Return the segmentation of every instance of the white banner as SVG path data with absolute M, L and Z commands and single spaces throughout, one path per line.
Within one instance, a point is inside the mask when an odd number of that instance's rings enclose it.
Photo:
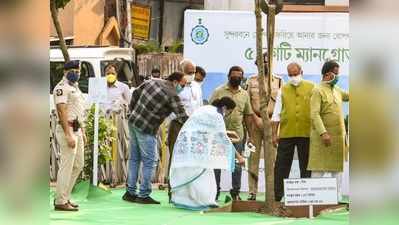
M 208 99 L 216 87 L 226 82 L 228 70 L 231 66 L 238 65 L 243 68 L 246 77 L 257 73 L 257 69 L 254 63 L 256 55 L 256 35 L 255 16 L 253 12 L 245 11 L 222 11 L 188 10 L 185 13 L 184 36 L 184 57 L 191 59 L 208 72 L 203 85 L 204 98 Z M 338 84 L 343 89 L 349 90 L 349 63 L 350 59 L 349 44 L 349 13 L 281 13 L 276 16 L 276 29 L 274 53 L 274 73 L 287 78 L 286 66 L 291 62 L 298 62 L 303 66 L 304 78 L 319 84 L 321 77 L 321 69 L 324 62 L 328 59 L 335 59 L 340 65 L 340 80 Z M 344 170 L 342 191 L 344 195 L 349 195 L 349 165 L 346 161 Z M 230 173 L 223 172 L 221 183 L 222 190 L 229 190 L 231 186 L 231 177 Z M 261 159 L 260 165 L 259 184 L 259 191 L 264 193 L 264 167 Z M 299 170 L 298 161 L 294 160 L 289 178 L 299 178 Z M 248 191 L 248 174 L 243 170 L 241 191 Z M 348 104 L 344 104 L 344 113 L 348 114 Z M 263 27 L 266 28 L 266 16 L 263 14 Z M 266 34 L 264 34 L 263 45 L 267 47 Z
M 231 66 L 238 65 L 243 68 L 246 76 L 258 73 L 254 63 L 256 56 L 256 35 L 255 16 L 253 12 L 241 11 L 219 11 L 187 10 L 185 14 L 184 35 L 184 57 L 192 59 L 198 65 L 203 67 L 208 72 L 204 85 L 204 97 L 208 99 L 213 90 L 227 80 L 226 74 Z M 340 75 L 349 75 L 349 13 L 281 13 L 276 16 L 276 29 L 274 53 L 274 64 L 273 73 L 280 75 L 286 75 L 286 66 L 293 61 L 300 63 L 303 68 L 305 78 L 318 83 L 321 78 L 321 68 L 326 59 L 335 59 L 340 65 Z M 342 88 L 348 89 L 348 76 L 342 76 L 339 83 Z M 266 28 L 266 16 L 263 14 L 263 27 Z M 266 46 L 266 34 L 264 34 L 263 46 Z

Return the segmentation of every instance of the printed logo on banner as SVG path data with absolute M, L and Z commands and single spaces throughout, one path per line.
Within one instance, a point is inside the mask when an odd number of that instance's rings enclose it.
M 245 51 L 244 56 L 247 60 L 251 60 L 255 59 L 253 57 L 254 50 L 252 48 L 247 48 Z
M 202 45 L 208 41 L 209 35 L 208 29 L 203 25 L 202 24 L 202 20 L 200 17 L 198 20 L 198 25 L 197 25 L 192 29 L 191 34 L 191 38 L 194 43 L 198 45 Z

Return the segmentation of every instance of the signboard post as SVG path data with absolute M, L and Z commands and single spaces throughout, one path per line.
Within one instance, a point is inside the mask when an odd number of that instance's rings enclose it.
M 337 182 L 336 178 L 315 178 L 311 179 L 285 179 L 284 182 L 285 206 L 309 206 L 309 218 L 314 218 L 314 214 L 313 205 L 334 205 L 338 204 L 338 199 Z
M 98 186 L 98 137 L 99 115 L 99 104 L 101 103 L 105 103 L 107 99 L 107 87 L 106 78 L 102 77 L 103 78 L 89 78 L 89 87 L 88 100 L 91 104 L 95 103 L 94 125 L 94 129 L 93 152 L 93 178 L 92 182 L 94 186 Z
M 147 40 L 149 39 L 149 35 L 151 22 L 151 8 L 152 7 L 135 4 L 134 3 L 131 7 L 131 19 L 133 38 L 136 39 Z

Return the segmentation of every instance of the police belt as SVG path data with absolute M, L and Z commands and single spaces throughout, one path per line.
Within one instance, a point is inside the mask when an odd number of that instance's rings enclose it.
M 81 129 L 81 125 L 78 120 L 74 120 L 72 121 L 67 121 L 68 125 L 73 128 L 74 133 L 75 132 L 79 130 L 80 127 Z M 61 122 L 62 121 L 58 121 L 59 124 L 62 125 Z

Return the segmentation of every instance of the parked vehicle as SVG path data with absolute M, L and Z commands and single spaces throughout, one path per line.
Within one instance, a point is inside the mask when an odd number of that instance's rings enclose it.
M 87 98 L 88 88 L 88 79 L 91 77 L 100 77 L 105 76 L 104 71 L 105 66 L 110 62 L 114 62 L 119 68 L 117 76 L 118 80 L 127 84 L 132 90 L 140 84 L 140 80 L 137 71 L 135 63 L 135 56 L 134 49 L 130 48 L 108 47 L 87 46 L 83 47 L 69 47 L 68 50 L 71 60 L 81 60 L 81 76 L 79 82 L 79 86 Z M 50 48 L 50 112 L 55 108 L 53 101 L 52 92 L 56 84 L 62 79 L 64 60 L 61 50 L 58 48 Z

